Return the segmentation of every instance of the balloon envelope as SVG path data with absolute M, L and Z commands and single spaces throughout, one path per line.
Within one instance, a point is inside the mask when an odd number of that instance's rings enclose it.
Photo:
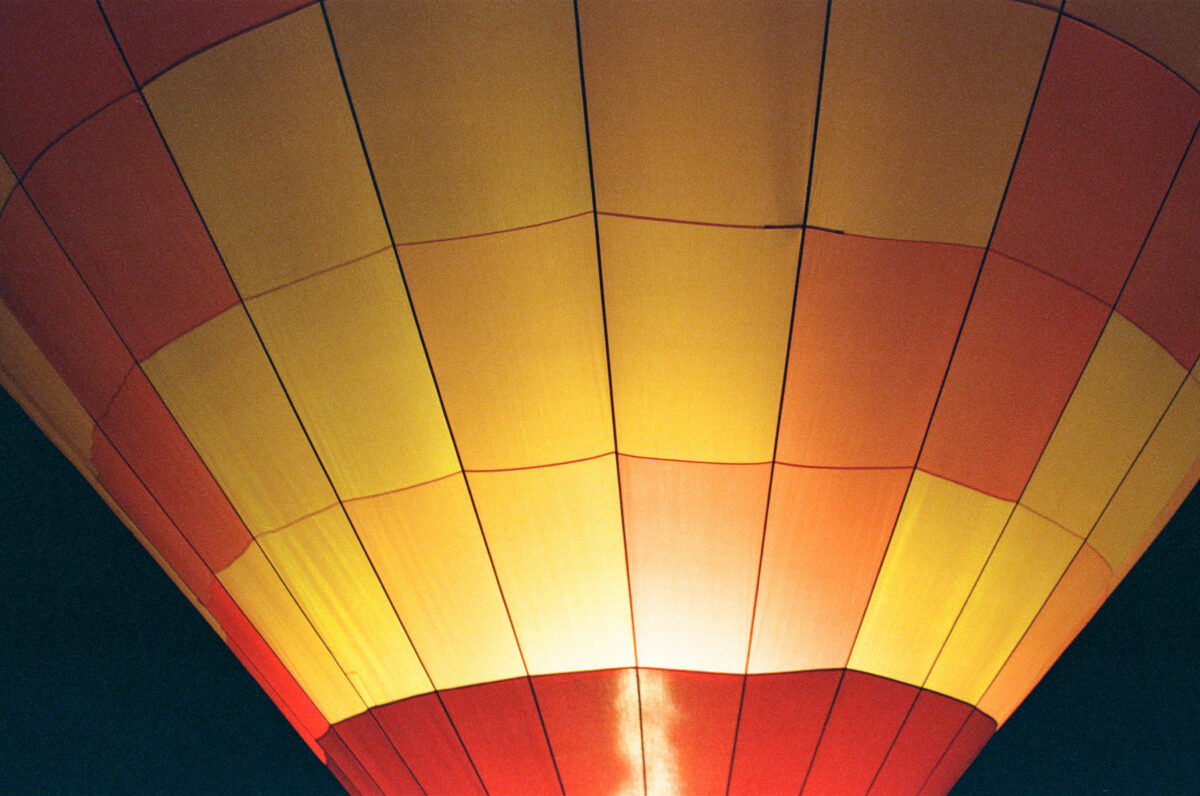
M 143 542 L 352 793 L 944 793 L 1126 573 L 1200 477 L 1200 243 L 1196 12 L 1139 12 L 1084 2 L 1060 10 L 1006 0 L 973 3 L 529 4 L 354 3 L 151 4 L 111 1 L 6 4 L 0 101 L 0 285 L 3 382 Z

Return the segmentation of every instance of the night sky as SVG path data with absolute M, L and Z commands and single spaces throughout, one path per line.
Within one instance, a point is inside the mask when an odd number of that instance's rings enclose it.
M 0 390 L 0 567 L 0 655 L 6 680 L 0 700 L 0 793 L 341 793 L 340 788 L 219 639 L 93 490 Z M 1030 698 L 994 738 L 956 789 L 955 794 L 1179 794 L 1200 792 L 1196 771 L 1200 745 L 1200 692 L 1195 683 L 1200 645 L 1200 613 L 1194 585 L 1200 566 L 1200 495 L 1198 491 Z

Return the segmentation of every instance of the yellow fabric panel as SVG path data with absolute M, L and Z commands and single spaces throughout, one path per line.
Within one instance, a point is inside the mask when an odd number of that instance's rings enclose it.
M 91 417 L 5 304 L 0 301 L 0 383 L 55 445 L 82 471 L 91 454 L 94 424 Z
M 472 473 L 468 479 L 530 675 L 631 666 L 634 662 L 628 586 L 614 457 L 610 455 L 582 462 L 516 471 Z
M 337 0 L 328 4 L 329 15 L 351 92 L 397 243 L 427 241 L 500 230 L 561 218 L 592 209 L 572 4 L 546 0 L 515 3 L 414 1 L 379 3 Z
M 747 230 L 609 217 L 599 218 L 618 443 L 621 452 L 644 457 L 735 463 L 769 462 L 774 446 L 799 245 L 799 230 Z
M 513 634 L 461 473 L 409 489 L 347 503 L 347 511 L 437 689 L 444 689 L 525 675 Z
M 251 545 L 241 556 L 217 576 L 222 585 L 330 724 L 361 713 L 367 708 L 270 564 L 257 545 Z
M 1102 554 L 1115 571 L 1122 566 L 1142 536 L 1152 525 L 1162 506 L 1166 504 L 1200 456 L 1200 386 L 1190 378 L 1185 380 L 1181 389 L 1101 516 L 1088 541 Z
M 1110 593 L 1117 587 L 1148 548 L 1174 516 L 1180 507 L 1200 481 L 1200 459 L 1197 459 L 1146 529 L 1134 545 L 1122 564 L 1114 570 L 1108 589 Z
M 319 6 L 315 5 L 227 41 L 188 60 L 148 85 L 144 94 L 242 296 L 251 296 L 301 277 L 387 247 L 388 240 Z
M 1082 543 L 1077 536 L 1018 505 L 924 685 L 929 689 L 974 704 L 980 699 L 1052 592 Z
M 598 207 L 601 211 L 688 220 L 752 225 L 801 223 L 803 216 L 826 4 L 818 0 L 791 2 L 767 0 L 733 3 L 587 1 L 580 4 L 582 43 Z
M 591 215 L 531 228 L 465 239 L 400 247 L 400 256 L 420 325 L 463 464 L 468 469 L 492 469 L 533 466 L 589 457 L 614 450 L 593 224 Z
M 251 313 L 317 450 L 343 500 L 376 494 L 442 477 L 458 470 L 458 462 L 394 256 L 388 251 L 288 286 L 247 302 Z
M 809 224 L 874 237 L 980 245 L 987 241 L 1026 120 L 1055 21 L 1054 12 L 1005 0 L 965 3 L 954 0 L 889 0 L 869 3 L 834 3 L 831 11 L 828 54 L 816 146 Z
M 1061 524 L 1084 538 L 1088 535 L 1186 374 L 1181 366 L 1163 347 L 1119 314 L 1113 313 L 1034 471 L 1020 502 Z
M 1192 0 L 1066 0 L 1065 12 L 1092 24 L 1143 50 L 1178 73 L 1194 87 L 1200 87 L 1200 50 L 1195 45 L 1200 39 L 1200 7 Z
M 251 532 L 256 535 L 277 528 L 331 505 L 336 499 L 242 309 L 239 304 L 161 348 L 143 364 L 145 373 Z
M 917 470 L 914 475 L 850 658 L 848 667 L 917 685 L 922 684 L 985 562 L 1012 509 L 1013 504 Z
M 259 538 L 260 546 L 367 706 L 383 704 L 433 690 L 384 590 L 340 506 L 335 506 Z

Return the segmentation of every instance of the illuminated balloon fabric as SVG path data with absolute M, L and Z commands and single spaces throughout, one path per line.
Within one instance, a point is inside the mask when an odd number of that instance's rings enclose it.
M 1021 2 L 596 3 L 562 3 L 251 3 L 29 2 L 1 4 L 0 351 L 4 384 L 122 517 L 352 793 L 944 793 L 1139 557 L 1200 476 L 1200 154 L 1192 142 L 1200 115 L 1200 17 L 1194 9 L 1078 2 L 1059 10 Z

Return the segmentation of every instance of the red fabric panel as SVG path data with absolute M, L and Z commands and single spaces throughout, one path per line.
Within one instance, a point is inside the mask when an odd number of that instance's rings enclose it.
M 252 2 L 216 2 L 204 0 L 102 0 L 101 4 L 140 84 L 144 84 L 173 65 L 202 49 L 295 8 L 310 4 L 315 0 L 256 0 Z
M 90 462 L 99 482 L 144 535 L 173 570 L 202 603 L 207 604 L 212 576 L 211 572 L 102 433 L 94 429 Z
M 326 757 L 325 763 L 339 783 L 347 792 L 351 796 L 361 796 L 358 790 L 340 769 L 335 762 Z M 325 757 L 323 749 L 322 756 Z
M 1200 225 L 1197 221 L 1197 210 L 1200 206 L 1200 144 L 1194 143 L 1179 173 L 1118 304 L 1117 310 L 1159 342 L 1189 371 L 1200 353 L 1200 249 Z
M 859 467 L 910 467 L 914 464 L 982 258 L 982 251 L 964 246 L 876 239 L 809 230 L 805 239 L 777 458 L 786 462 L 814 466 Z
M 538 794 L 562 794 L 559 782 L 538 714 L 529 682 L 525 677 L 441 691 L 447 711 L 458 729 L 468 753 L 474 762 L 490 796 L 534 796 Z
M 362 794 L 382 795 L 383 791 L 362 766 L 354 754 L 340 739 L 336 730 L 332 728 L 318 741 L 326 753 L 329 761 L 336 765 L 336 772 L 340 772 L 339 780 L 348 781 L 352 787 L 351 792 Z
M 94 420 L 100 418 L 134 363 L 130 355 L 23 192 L 17 188 L 10 199 L 0 220 L 0 296 Z
M 209 590 L 210 596 L 206 606 L 227 635 L 231 647 L 239 651 L 263 680 L 270 684 L 270 691 L 287 705 L 291 714 L 300 725 L 296 728 L 303 734 L 319 739 L 328 731 L 329 725 L 324 717 L 221 585 L 214 577 Z
M 1108 307 L 1064 283 L 1003 256 L 989 254 L 918 465 L 920 469 L 1013 502 L 1020 496 L 1108 318 Z
M 917 694 L 917 687 L 850 670 L 844 675 L 803 792 L 810 794 L 865 794 L 872 779 L 884 760 Z
M 996 725 L 994 721 L 982 713 L 975 711 L 968 719 L 952 745 L 920 792 L 920 796 L 943 796 L 948 793 L 974 760 L 995 731 Z
M 0 29 L 5 31 L 5 46 L 0 49 L 0 149 L 18 176 L 23 173 L 39 152 L 70 127 L 105 104 L 135 89 L 98 9 L 93 0 L 9 0 L 0 4 Z
M 565 791 L 573 796 L 605 796 L 642 789 L 641 741 L 636 673 L 633 669 L 568 673 L 535 677 L 533 683 Z
M 872 792 L 883 794 L 917 794 L 952 743 L 973 709 L 970 705 L 937 693 L 922 690 L 872 787 Z
M 801 788 L 805 774 L 813 757 L 841 675 L 841 670 L 752 675 L 748 677 L 734 756 L 730 792 L 731 796 L 794 796 Z
M 417 794 L 422 792 L 410 771 L 372 714 L 368 712 L 336 724 L 336 731 L 342 740 L 353 752 L 361 766 L 385 794 Z
M 1185 82 L 1143 54 L 1092 27 L 1064 17 L 1055 42 L 993 239 L 994 249 L 1061 278 L 1110 304 L 1114 303 L 1200 115 L 1200 98 Z
M 33 167 L 25 181 L 26 188 L 99 303 L 136 358 L 142 361 L 164 344 L 237 302 L 237 296 L 140 97 L 134 94 L 115 103 L 66 136 Z
M 411 770 L 418 783 L 430 794 L 462 794 L 466 796 L 484 793 L 482 786 L 436 694 L 425 694 L 371 709 L 373 714 Z
M 111 404 L 107 414 L 97 422 L 186 538 L 214 572 L 220 572 L 237 558 L 253 540 L 233 508 L 142 372 L 138 369 L 132 372 Z
M 643 730 L 646 763 L 647 789 L 649 793 L 669 793 L 675 796 L 706 796 L 725 792 L 732 756 L 742 680 L 741 675 L 647 669 L 641 671 Z

